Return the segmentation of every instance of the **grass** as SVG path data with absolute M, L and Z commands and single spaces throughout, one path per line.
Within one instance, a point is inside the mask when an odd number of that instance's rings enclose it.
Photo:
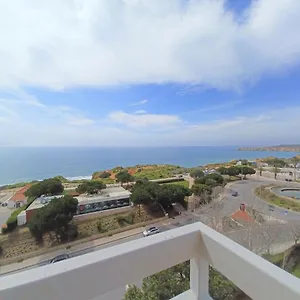
M 165 183 L 169 185 L 170 184 L 178 185 L 182 186 L 186 188 L 189 188 L 189 182 L 185 180 L 183 181 L 179 181 L 175 182 Z
M 281 197 L 277 195 L 270 191 L 271 186 L 262 186 L 255 189 L 255 195 L 272 204 L 277 206 L 295 211 L 300 211 L 300 203 L 295 202 L 297 201 L 286 199 L 288 198 Z
M 274 255 L 269 254 L 271 255 L 263 255 L 264 258 L 270 262 L 278 266 L 280 266 L 283 260 L 284 254 L 284 252 L 281 252 L 283 253 L 279 253 Z
M 295 268 L 293 272 L 292 273 L 293 275 L 299 278 L 300 278 L 300 264 L 298 264 Z
M 159 166 L 154 166 L 151 168 L 146 168 L 142 169 L 134 174 L 135 177 L 138 178 L 148 178 L 149 180 L 156 179 L 169 178 L 174 176 L 174 170 L 175 172 L 178 168 L 177 166 L 165 165 L 161 165 L 163 166 L 157 165 Z

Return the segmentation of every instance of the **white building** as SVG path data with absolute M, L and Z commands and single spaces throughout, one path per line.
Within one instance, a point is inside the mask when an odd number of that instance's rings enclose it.
M 0 277 L 0 294 L 2 299 L 9 300 L 23 299 L 38 300 L 98 300 L 107 299 L 108 293 L 132 283 L 137 282 L 144 278 L 190 259 L 190 289 L 183 293 L 173 298 L 173 300 L 207 300 L 212 299 L 209 294 L 209 266 L 211 265 L 215 268 L 242 290 L 253 300 L 300 300 L 300 280 L 294 276 L 279 268 L 210 228 L 201 223 L 195 223 L 146 238 L 140 238 L 136 240 L 93 252 L 57 263 L 34 268 L 20 273 Z
M 7 207 L 12 209 L 14 208 L 18 208 L 24 206 L 26 203 L 27 205 L 27 196 L 26 198 L 25 193 L 30 187 L 30 185 L 28 185 L 20 189 L 9 199 L 7 203 Z

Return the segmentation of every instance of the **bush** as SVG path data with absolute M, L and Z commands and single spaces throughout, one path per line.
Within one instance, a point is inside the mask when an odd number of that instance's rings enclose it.
M 102 225 L 102 223 L 100 219 L 97 223 L 97 228 L 99 233 L 103 233 L 107 231 Z
M 120 226 L 126 226 L 124 225 L 128 224 L 130 225 L 134 223 L 134 213 L 130 212 L 132 213 L 130 213 L 126 216 L 117 216 L 116 219 Z

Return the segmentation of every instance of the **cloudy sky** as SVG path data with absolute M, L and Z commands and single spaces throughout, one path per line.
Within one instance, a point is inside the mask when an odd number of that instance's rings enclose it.
M 258 145 L 300 142 L 300 34 L 300 0 L 294 0 L 108 0 L 54 0 L 50 1 L 32 0 L 0 1 L 0 146 L 121 146 L 218 145 Z

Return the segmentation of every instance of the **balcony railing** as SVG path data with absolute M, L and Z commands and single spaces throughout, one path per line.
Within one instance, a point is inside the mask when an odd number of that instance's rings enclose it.
M 6 276 L 0 278 L 0 300 L 28 299 L 33 300 L 97 300 L 102 295 L 131 283 L 188 260 L 190 260 L 190 290 L 174 298 L 178 300 L 205 300 L 210 299 L 208 286 L 209 276 L 209 265 L 213 266 L 253 299 L 288 300 L 300 300 L 300 280 L 282 270 L 222 235 L 201 223 L 195 223 L 180 228 L 171 230 L 148 238 L 143 238 L 111 247 L 61 262 Z

